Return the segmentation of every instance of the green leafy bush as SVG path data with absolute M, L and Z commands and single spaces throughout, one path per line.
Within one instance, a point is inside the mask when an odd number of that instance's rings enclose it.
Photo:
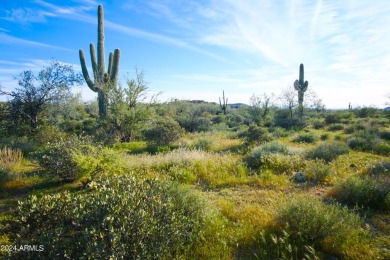
M 264 154 L 261 160 L 261 169 L 264 170 L 270 170 L 275 174 L 290 174 L 294 172 L 301 171 L 306 168 L 306 163 L 304 159 L 302 157 L 294 155 L 283 154 L 279 153 L 267 153 L 265 154 Z
M 342 124 L 330 124 L 327 129 L 330 131 L 337 131 L 342 130 L 344 129 L 344 125 Z
M 314 129 L 320 129 L 324 127 L 325 125 L 324 121 L 319 119 L 313 119 L 311 123 Z
M 390 141 L 390 131 L 386 130 L 382 131 L 379 132 L 379 137 L 382 139 L 389 141 Z
M 320 139 L 323 141 L 328 140 L 330 135 L 327 133 L 323 133 L 325 134 L 321 134 Z
M 337 157 L 343 154 L 347 154 L 348 152 L 348 148 L 346 144 L 345 143 L 337 142 L 328 142 L 320 144 L 306 153 L 306 158 L 311 159 L 318 159 L 326 161 L 324 162 L 329 162 L 336 158 Z
M 301 133 L 293 139 L 293 142 L 302 143 L 315 143 L 317 141 L 317 137 L 312 133 Z
M 316 183 L 322 183 L 326 182 L 327 179 L 330 174 L 330 166 L 326 164 L 321 160 L 314 160 L 316 161 L 311 161 L 307 164 L 306 168 L 306 172 L 309 180 L 313 181 Z
M 162 146 L 171 144 L 176 141 L 180 138 L 184 131 L 176 121 L 169 117 L 165 117 L 163 118 L 159 118 L 155 120 L 151 123 L 151 126 L 143 131 L 143 135 L 146 140 L 149 144 L 160 145 Z
M 371 146 L 370 142 L 368 140 L 361 137 L 358 137 L 354 136 L 352 137 L 347 139 L 347 143 L 349 147 L 350 148 L 354 150 L 360 151 L 364 151 L 369 149 Z
M 333 252 L 340 256 L 344 256 L 349 253 L 344 251 L 345 247 L 343 245 L 348 245 L 348 243 L 360 243 L 364 244 L 369 242 L 368 232 L 362 229 L 364 223 L 357 214 L 350 212 L 346 206 L 342 208 L 336 204 L 325 205 L 319 199 L 308 197 L 304 197 L 291 200 L 283 206 L 277 220 L 277 225 L 287 232 L 291 238 L 291 241 L 297 246 L 302 248 L 302 245 L 309 245 L 324 251 L 329 241 L 333 241 Z
M 264 156 L 267 154 L 272 154 L 278 153 L 285 154 L 289 154 L 288 148 L 284 145 L 280 143 L 276 142 L 271 142 L 273 143 L 266 144 L 262 146 L 254 147 L 250 153 L 246 156 L 245 161 L 248 167 L 254 169 L 258 169 L 263 164 Z
M 101 259 L 164 259 L 185 258 L 185 255 L 191 253 L 191 248 L 196 240 L 202 236 L 202 230 L 205 225 L 206 217 L 204 203 L 188 190 L 168 182 L 160 182 L 156 180 L 146 180 L 140 181 L 128 176 L 118 177 L 114 175 L 98 182 L 92 182 L 87 192 L 73 194 L 66 192 L 53 195 L 46 195 L 40 198 L 32 196 L 20 202 L 15 214 L 15 221 L 13 225 L 12 238 L 15 244 L 32 244 L 44 245 L 44 252 L 13 252 L 12 257 L 27 259 L 48 258 L 52 259 L 65 258 L 78 259 L 82 258 Z
M 64 140 L 60 140 L 54 143 L 49 143 L 43 151 L 37 152 L 36 151 L 35 156 L 39 164 L 46 169 L 47 172 L 55 177 L 59 177 L 62 181 L 72 181 L 76 179 L 79 172 L 77 161 L 77 157 L 81 154 L 86 155 L 93 155 L 97 153 L 91 145 L 91 142 L 88 138 L 73 136 L 69 138 Z
M 336 185 L 333 192 L 336 199 L 341 202 L 353 206 L 357 205 L 370 208 L 390 210 L 390 204 L 385 203 L 386 197 L 390 190 L 389 182 L 387 185 L 381 185 L 381 183 L 366 176 L 367 177 L 362 178 L 356 177 L 350 177 L 342 181 Z
M 340 122 L 340 116 L 336 113 L 332 113 L 325 115 L 324 119 L 325 123 L 326 124 L 328 125 L 338 123 Z
M 252 143 L 261 144 L 261 143 L 268 142 L 272 140 L 272 135 L 268 132 L 266 128 L 264 128 L 260 127 L 255 124 L 251 124 L 248 129 L 245 135 L 246 139 L 246 140 L 248 143 Z
M 390 154 L 390 144 L 386 142 L 376 142 L 373 146 L 372 150 L 373 148 L 374 153 L 382 155 L 389 156 Z
M 192 147 L 199 150 L 208 151 L 210 150 L 213 143 L 213 140 L 211 138 L 207 137 L 200 137 L 192 146 Z

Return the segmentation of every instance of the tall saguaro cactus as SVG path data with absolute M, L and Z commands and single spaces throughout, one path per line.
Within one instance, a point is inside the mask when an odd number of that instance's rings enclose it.
M 300 63 L 299 80 L 294 81 L 294 87 L 298 92 L 298 99 L 300 114 L 302 117 L 303 113 L 303 107 L 304 91 L 305 93 L 308 87 L 308 81 L 304 81 L 304 65 Z
M 117 84 L 118 78 L 120 55 L 120 50 L 115 48 L 114 53 L 110 52 L 109 57 L 109 61 L 107 73 L 105 70 L 104 43 L 104 16 L 103 9 L 102 5 L 98 5 L 98 33 L 97 54 L 96 58 L 95 47 L 93 43 L 90 44 L 90 50 L 92 66 L 94 77 L 94 82 L 90 79 L 85 60 L 84 53 L 82 49 L 79 50 L 79 57 L 83 75 L 86 82 L 89 88 L 93 91 L 98 93 L 99 115 L 101 117 L 106 117 L 108 110 L 108 98 L 107 93 L 109 89 Z
M 223 92 L 223 96 L 222 100 L 223 102 L 222 104 L 220 96 L 219 99 L 220 106 L 226 116 L 226 112 L 228 100 L 227 97 L 225 100 L 224 90 Z

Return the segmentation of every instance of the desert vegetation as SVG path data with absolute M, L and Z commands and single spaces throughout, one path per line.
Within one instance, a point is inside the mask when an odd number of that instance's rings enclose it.
M 41 252 L 0 250 L 1 257 L 13 259 L 121 259 L 390 259 L 390 112 L 366 107 L 327 111 L 318 99 L 303 98 L 309 85 L 304 79 L 302 64 L 299 78 L 289 92 L 284 91 L 277 97 L 253 95 L 250 105 L 230 106 L 224 92 L 222 102 L 179 100 L 160 102 L 148 93 L 148 84 L 142 71 L 136 71 L 134 79 L 118 80 L 119 50 L 111 55 L 108 72 L 104 74 L 104 62 L 94 66 L 99 75 L 87 85 L 98 93 L 98 100 L 86 103 L 68 90 L 70 86 L 79 82 L 81 77 L 69 67 L 56 62 L 43 69 L 39 77 L 25 72 L 20 75 L 20 89 L 11 93 L 11 100 L 0 104 L 0 245 L 36 245 L 44 247 Z M 28 100 L 38 99 L 43 101 L 34 114 L 21 97 L 33 88 L 35 95 Z M 79 53 L 86 82 L 89 78 L 82 52 Z M 51 75 L 54 70 L 63 80 L 60 85 Z

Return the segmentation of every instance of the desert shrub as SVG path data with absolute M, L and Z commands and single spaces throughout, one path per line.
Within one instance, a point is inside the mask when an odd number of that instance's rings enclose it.
M 178 140 L 183 133 L 183 129 L 180 126 L 176 121 L 169 117 L 159 118 L 152 122 L 150 128 L 143 130 L 143 135 L 146 140 L 149 144 L 162 145 L 160 146 L 168 145 Z
M 29 252 L 16 252 L 12 257 L 27 259 L 46 258 L 65 258 L 78 259 L 86 257 L 104 259 L 164 259 L 183 258 L 190 250 L 192 245 L 202 233 L 206 218 L 204 203 L 188 190 L 168 182 L 160 182 L 156 180 L 146 180 L 140 181 L 128 176 L 118 177 L 114 175 L 98 182 L 92 182 L 87 193 L 72 193 L 65 192 L 41 197 L 31 196 L 20 203 L 14 214 L 15 218 L 14 228 L 12 237 L 16 244 L 33 244 L 44 245 L 44 251 L 35 253 Z
M 326 124 L 328 125 L 338 123 L 340 122 L 340 116 L 336 113 L 329 113 L 331 114 L 326 114 L 324 118 L 325 125 Z
M 306 158 L 314 160 L 314 159 L 318 159 L 323 160 L 326 162 L 330 162 L 331 161 L 340 155 L 349 153 L 348 152 L 348 147 L 345 143 L 337 142 L 328 142 L 317 145 L 314 149 L 309 150 L 306 154 Z
M 344 129 L 344 125 L 340 124 L 330 124 L 327 129 L 330 131 L 337 131 L 342 130 Z
M 46 169 L 47 173 L 51 174 L 52 176 L 57 177 L 64 181 L 72 181 L 76 179 L 79 172 L 78 167 L 77 161 L 78 153 L 87 154 L 93 154 L 93 148 L 91 145 L 91 141 L 89 138 L 73 136 L 67 139 L 61 140 L 54 143 L 48 143 L 45 149 L 41 151 L 35 153 L 35 157 L 40 165 Z
M 17 149 L 13 149 L 5 147 L 4 148 L 0 148 L 0 169 L 3 169 L 7 171 L 13 171 L 14 168 L 21 164 L 23 157 L 23 155 L 21 151 Z
M 184 130 L 188 132 L 194 132 L 207 131 L 211 126 L 212 121 L 208 118 L 198 116 L 194 117 L 192 117 L 188 115 L 181 115 L 176 118 L 175 119 Z
M 320 139 L 324 141 L 329 139 L 329 136 L 331 136 L 327 133 L 323 133 L 325 134 L 321 134 Z
M 226 124 L 231 128 L 239 127 L 242 124 L 243 120 L 244 120 L 242 116 L 238 114 L 228 114 L 225 116 Z
M 24 155 L 28 154 L 35 151 L 36 150 L 38 145 L 35 141 L 30 138 L 26 136 L 18 137 L 20 136 L 10 136 L 6 138 L 2 138 L 0 141 L 0 147 L 6 147 L 14 149 L 17 149 L 22 151 Z
M 349 147 L 350 148 L 354 150 L 363 151 L 367 150 L 369 149 L 371 145 L 369 141 L 368 140 L 361 137 L 358 137 L 354 136 L 347 139 L 347 143 Z
M 279 153 L 265 153 L 261 159 L 261 169 L 264 170 L 270 170 L 275 174 L 290 174 L 294 172 L 301 171 L 306 168 L 305 167 L 306 163 L 304 159 L 299 156 Z
M 272 135 L 273 136 L 277 138 L 284 137 L 288 137 L 289 135 L 288 130 L 287 132 L 284 128 L 278 127 L 272 127 L 270 128 L 269 129 L 269 130 Z
M 316 160 L 314 161 L 310 161 L 307 165 L 305 171 L 307 174 L 308 179 L 316 183 L 325 183 L 330 174 L 331 167 L 327 164 L 320 160 Z
M 347 134 L 351 134 L 355 132 L 357 130 L 355 126 L 353 125 L 351 125 L 344 128 L 344 133 Z
M 342 135 L 338 134 L 334 136 L 334 140 L 337 141 L 345 141 L 345 137 Z
M 385 140 L 390 141 L 390 131 L 386 130 L 382 131 L 381 130 L 378 134 L 380 138 Z
M 268 132 L 266 128 L 264 128 L 260 127 L 255 124 L 251 124 L 248 129 L 245 135 L 247 143 L 254 143 L 258 144 L 271 141 L 272 139 L 272 135 Z
M 312 133 L 301 133 L 293 139 L 293 142 L 302 143 L 315 143 L 317 141 L 317 137 Z
M 348 258 L 348 252 L 346 247 L 352 242 L 356 244 L 365 245 L 369 240 L 368 232 L 362 229 L 364 223 L 357 214 L 349 211 L 347 207 L 342 208 L 336 204 L 325 205 L 318 199 L 309 197 L 305 197 L 291 200 L 283 206 L 277 219 L 277 225 L 287 232 L 293 241 L 293 245 L 300 247 L 303 245 L 309 245 L 326 252 L 330 248 L 326 248 L 328 243 L 332 241 L 333 249 L 333 253 L 339 256 L 343 256 Z
M 277 153 L 285 154 L 289 154 L 288 148 L 284 145 L 280 143 L 276 142 L 273 142 L 262 146 L 254 147 L 248 155 L 246 156 L 245 161 L 248 167 L 254 169 L 258 169 L 263 163 L 264 157 L 266 154 Z
M 276 110 L 274 115 L 273 118 L 273 124 L 278 127 L 287 128 L 291 128 L 295 126 L 298 127 L 302 127 L 304 123 L 299 119 L 297 115 L 293 114 L 291 117 L 291 113 L 289 110 L 285 109 L 279 109 L 277 110 Z
M 200 150 L 209 151 L 211 149 L 213 142 L 213 140 L 211 138 L 207 137 L 201 137 L 191 146 L 194 148 Z
M 324 127 L 325 125 L 324 121 L 319 119 L 313 119 L 311 123 L 314 129 L 320 129 Z
M 390 185 L 382 185 L 378 182 L 366 176 L 366 177 L 361 178 L 353 176 L 342 181 L 336 185 L 333 192 L 333 196 L 339 201 L 348 205 L 354 206 L 356 205 L 369 208 L 390 210 L 389 209 L 390 204 L 385 203 L 386 197 L 390 190 Z
M 373 146 L 372 148 L 374 152 L 374 153 L 387 156 L 390 155 L 390 144 L 386 142 L 376 142 Z
M 380 161 L 374 164 L 369 166 L 366 171 L 366 174 L 373 176 L 380 175 L 385 174 L 383 175 L 388 175 L 390 178 L 390 161 L 388 160 L 382 160 L 384 161 Z
M 37 131 L 34 136 L 34 140 L 40 145 L 43 146 L 49 143 L 54 143 L 60 140 L 65 138 L 66 134 L 62 132 L 58 126 L 54 125 L 43 125 L 38 128 Z
M 313 259 L 319 259 L 317 253 L 315 249 L 309 245 L 306 245 L 302 243 L 296 243 L 298 242 L 295 237 L 291 236 L 289 233 L 284 230 L 279 231 L 269 231 L 261 232 L 256 236 L 257 246 L 248 249 L 244 248 L 238 248 L 240 255 L 243 255 L 244 259 L 300 259 L 306 260 Z

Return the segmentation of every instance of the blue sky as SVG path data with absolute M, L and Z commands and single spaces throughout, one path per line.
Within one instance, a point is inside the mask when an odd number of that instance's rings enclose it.
M 0 14 L 0 84 L 7 89 L 13 89 L 17 84 L 13 77 L 24 70 L 38 71 L 52 59 L 74 65 L 75 70 L 80 70 L 78 50 L 83 49 L 90 67 L 89 43 L 97 41 L 97 4 L 103 4 L 105 16 L 105 55 L 117 48 L 121 48 L 120 78 L 133 77 L 135 66 L 143 70 L 151 91 L 155 93 L 162 91 L 161 102 L 172 98 L 187 99 L 200 99 L 217 102 L 224 89 L 230 103 L 240 102 L 248 103 L 252 94 L 273 93 L 277 95 L 292 84 L 298 77 L 300 62 L 305 64 L 305 80 L 309 80 L 309 88 L 318 94 L 328 108 L 347 108 L 349 104 L 383 107 L 390 89 L 390 1 L 347 0 L 343 1 L 271 0 L 149 0 L 118 1 L 72 0 L 59 1 L 49 0 L 1 1 Z M 74 90 L 82 92 L 84 99 L 94 99 L 94 93 L 85 86 Z

